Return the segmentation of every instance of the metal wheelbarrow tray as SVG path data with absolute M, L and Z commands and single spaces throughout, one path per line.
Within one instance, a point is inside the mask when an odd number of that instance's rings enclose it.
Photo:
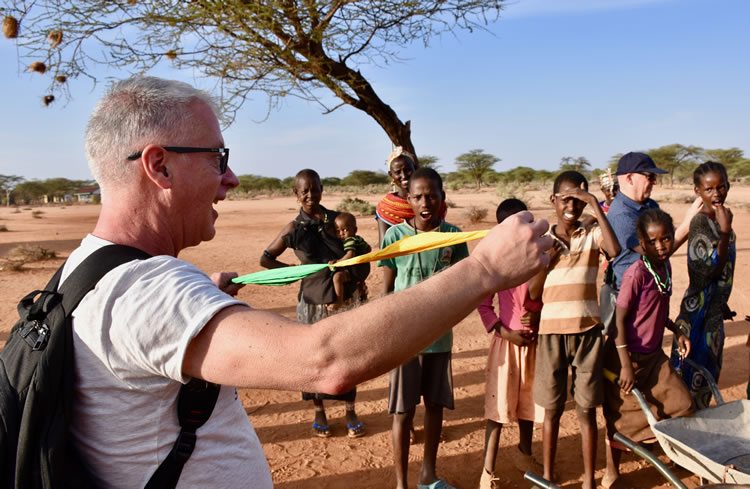
M 720 482 L 744 484 L 750 484 L 750 400 L 739 400 L 697 411 L 693 416 L 656 421 L 650 426 L 664 452 L 672 461 L 697 475 L 713 482 Z
M 719 483 L 750 484 L 750 400 L 739 400 L 725 403 L 713 377 L 706 369 L 688 359 L 684 360 L 694 368 L 701 371 L 708 382 L 717 405 L 697 411 L 693 416 L 668 419 L 657 421 L 642 393 L 634 387 L 631 392 L 637 399 L 659 444 L 664 452 L 672 461 L 706 480 Z

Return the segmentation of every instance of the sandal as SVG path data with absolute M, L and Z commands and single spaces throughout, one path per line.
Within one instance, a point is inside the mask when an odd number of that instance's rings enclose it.
M 430 484 L 417 484 L 418 489 L 456 489 L 455 487 L 449 484 L 441 479 L 439 479 L 434 482 Z
M 361 437 L 365 435 L 365 425 L 360 421 L 354 423 L 347 423 L 347 436 L 350 438 L 357 438 Z
M 312 427 L 313 435 L 317 437 L 323 438 L 327 438 L 331 436 L 330 427 L 326 424 L 320 424 L 316 422 L 312 422 Z

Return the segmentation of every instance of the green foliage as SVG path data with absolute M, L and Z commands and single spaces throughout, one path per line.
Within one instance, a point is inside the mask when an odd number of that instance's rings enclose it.
M 439 158 L 435 156 L 431 155 L 423 155 L 418 157 L 420 167 L 427 167 L 432 168 L 436 170 L 441 166 L 437 164 Z
M 3 195 L 0 195 L 0 198 L 5 205 L 10 205 L 10 197 L 11 193 L 15 188 L 19 184 L 24 181 L 24 178 L 19 176 L 13 175 L 0 175 L 0 190 Z
M 583 156 L 575 158 L 568 156 L 564 156 L 566 157 L 561 158 L 559 169 L 560 172 L 567 171 L 576 171 L 585 175 L 586 175 L 591 167 L 589 160 Z
M 655 162 L 656 166 L 668 172 L 668 177 L 670 184 L 674 183 L 674 178 L 675 172 L 685 166 L 695 167 L 700 162 L 700 158 L 703 152 L 702 148 L 695 146 L 686 146 L 679 144 L 671 144 L 648 150 L 647 152 Z
M 354 197 L 345 197 L 337 207 L 336 210 L 340 212 L 348 212 L 357 215 L 374 215 L 376 210 L 375 206 L 364 200 Z
M 387 174 L 368 170 L 354 170 L 341 180 L 341 185 L 358 186 L 364 186 L 376 184 L 385 184 L 390 182 L 390 179 Z
M 250 175 L 244 175 L 238 176 L 239 184 L 236 190 L 237 192 L 252 193 L 274 191 L 278 191 L 284 189 L 282 182 L 280 179 L 272 177 L 266 177 L 249 174 Z
M 455 163 L 458 169 L 464 172 L 470 176 L 475 181 L 477 188 L 480 188 L 485 177 L 492 168 L 500 159 L 494 155 L 486 153 L 481 149 L 474 149 L 457 157 Z
M 324 188 L 328 187 L 332 187 L 339 186 L 342 184 L 342 179 L 337 177 L 326 177 L 321 179 L 321 182 Z

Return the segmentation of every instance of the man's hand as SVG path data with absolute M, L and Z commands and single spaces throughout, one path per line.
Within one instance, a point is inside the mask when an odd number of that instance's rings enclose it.
M 543 267 L 547 266 L 549 258 L 545 252 L 552 247 L 552 238 L 545 235 L 549 228 L 548 222 L 543 219 L 534 222 L 533 216 L 530 212 L 524 211 L 511 216 L 491 230 L 487 237 L 478 244 L 470 258 L 479 262 L 488 273 L 491 282 L 488 290 L 501 290 L 513 287 L 525 282 Z
M 230 296 L 236 296 L 239 290 L 245 286 L 244 284 L 235 284 L 230 281 L 238 276 L 238 274 L 234 272 L 218 272 L 211 275 L 211 279 L 218 288 Z

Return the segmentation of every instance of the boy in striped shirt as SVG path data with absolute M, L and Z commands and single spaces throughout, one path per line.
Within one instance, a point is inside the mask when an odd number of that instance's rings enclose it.
M 540 320 L 534 386 L 534 401 L 545 409 L 543 440 L 544 477 L 552 481 L 560 420 L 566 400 L 568 369 L 572 370 L 573 385 L 572 390 L 581 431 L 584 468 L 583 489 L 593 489 L 597 439 L 596 408 L 602 401 L 602 328 L 598 307 L 596 282 L 600 252 L 611 258 L 620 252 L 620 246 L 595 196 L 588 192 L 588 182 L 580 172 L 566 171 L 558 175 L 553 184 L 553 193 L 550 198 L 557 216 L 557 223 L 551 226 L 550 235 L 555 241 L 542 295 L 543 306 Z M 584 224 L 579 220 L 587 204 L 594 216 Z

